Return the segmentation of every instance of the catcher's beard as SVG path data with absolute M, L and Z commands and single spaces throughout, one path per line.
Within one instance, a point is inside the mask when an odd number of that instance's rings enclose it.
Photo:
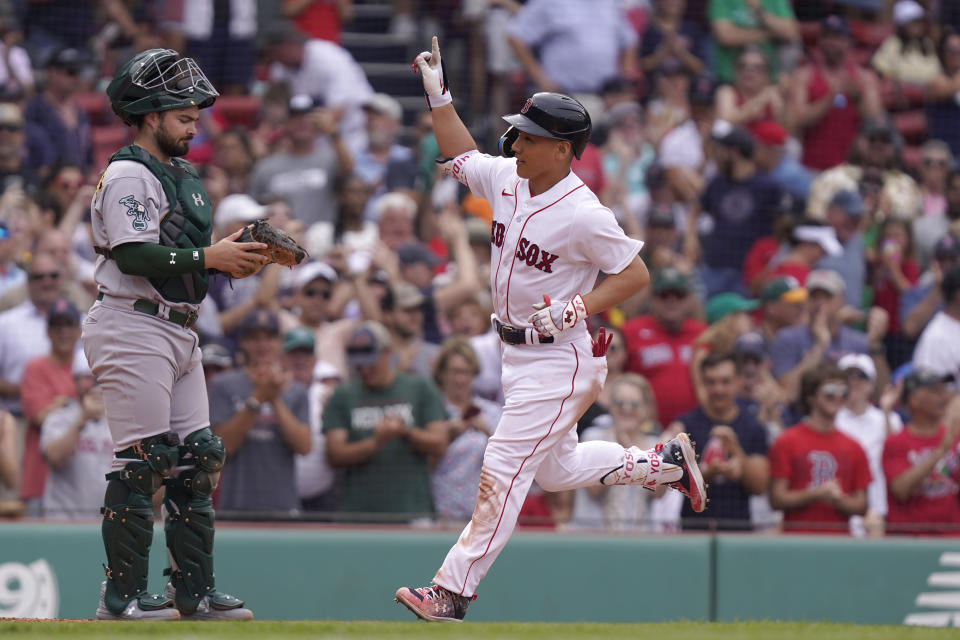
M 189 141 L 185 142 L 178 142 L 177 139 L 170 135 L 166 128 L 161 120 L 155 135 L 157 145 L 161 152 L 170 157 L 180 157 L 185 155 L 189 150 Z

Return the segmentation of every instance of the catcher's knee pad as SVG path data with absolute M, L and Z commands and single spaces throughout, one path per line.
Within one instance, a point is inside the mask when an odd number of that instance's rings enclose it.
M 201 599 L 214 590 L 213 557 L 213 545 L 215 514 L 211 496 L 216 487 L 226 454 L 222 440 L 206 428 L 189 435 L 184 442 L 184 462 L 194 466 L 165 481 L 166 489 L 165 505 L 168 513 L 165 528 L 167 546 L 175 566 L 168 571 L 176 591 L 176 606 L 182 612 L 190 614 L 195 611 Z

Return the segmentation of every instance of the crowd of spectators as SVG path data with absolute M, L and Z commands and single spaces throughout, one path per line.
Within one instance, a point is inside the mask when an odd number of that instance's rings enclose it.
M 520 522 L 560 528 L 657 532 L 693 529 L 850 532 L 856 535 L 960 533 L 960 78 L 960 11 L 948 0 L 429 0 L 394 2 L 332 0 L 144 2 L 0 2 L 0 514 L 95 520 L 111 453 L 102 398 L 78 346 L 82 317 L 95 297 L 88 205 L 107 157 L 131 138 L 111 113 L 102 90 L 115 68 L 137 50 L 165 45 L 194 56 L 223 95 L 203 116 L 189 154 L 212 198 L 216 237 L 255 219 L 267 219 L 298 237 L 311 259 L 291 271 L 272 264 L 250 279 L 214 277 L 198 323 L 213 431 L 223 437 L 230 457 L 216 497 L 219 517 L 276 520 L 299 518 L 352 522 L 461 523 L 473 513 L 486 441 L 495 433 L 501 407 L 499 338 L 490 330 L 490 206 L 435 170 L 437 147 L 412 74 L 383 83 L 383 69 L 405 60 L 376 58 L 379 50 L 414 55 L 439 32 L 458 109 L 485 151 L 495 153 L 503 115 L 536 90 L 568 92 L 592 113 L 593 137 L 573 170 L 615 214 L 627 234 L 641 239 L 652 286 L 588 323 L 612 334 L 607 385 L 576 427 L 581 438 L 649 448 L 683 429 L 696 440 L 711 498 L 708 511 L 694 515 L 674 493 L 601 486 L 561 494 L 532 488 Z

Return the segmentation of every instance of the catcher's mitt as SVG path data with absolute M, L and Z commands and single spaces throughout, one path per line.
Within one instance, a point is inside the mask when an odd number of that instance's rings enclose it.
M 256 220 L 246 226 L 236 242 L 259 242 L 267 245 L 266 249 L 252 252 L 267 256 L 270 262 L 288 266 L 294 266 L 300 263 L 307 256 L 307 252 L 286 232 L 273 226 L 263 220 Z M 261 270 L 258 268 L 250 272 L 232 275 L 239 278 L 247 277 Z

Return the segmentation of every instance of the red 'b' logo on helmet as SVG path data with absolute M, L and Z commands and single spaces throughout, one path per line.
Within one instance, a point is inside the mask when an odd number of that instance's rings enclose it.
M 532 104 L 532 99 L 528 98 L 523 106 L 520 111 L 521 114 L 526 114 Z

